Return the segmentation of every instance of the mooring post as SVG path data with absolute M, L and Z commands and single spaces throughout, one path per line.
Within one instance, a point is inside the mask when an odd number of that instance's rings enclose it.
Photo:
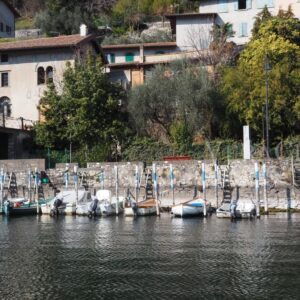
M 38 193 L 39 181 L 39 175 L 38 170 L 39 169 L 35 168 L 35 188 L 36 198 L 37 212 L 39 215 L 39 197 Z
M 116 165 L 114 166 L 115 172 L 115 180 L 116 196 L 116 215 L 120 214 L 119 213 L 119 198 L 118 194 L 119 184 L 118 179 L 119 181 L 118 174 L 118 166 Z
M 173 166 L 174 165 L 170 164 L 170 184 L 172 192 L 172 201 L 173 205 L 175 205 L 175 201 L 174 190 L 174 173 Z
M 1 168 L 0 173 L 0 191 L 1 195 L 0 208 L 0 214 L 2 214 L 3 210 L 3 202 L 4 198 L 3 200 L 4 196 L 3 194 L 4 184 L 4 172 L 3 168 Z
M 136 207 L 138 204 L 138 200 L 139 192 L 138 194 L 139 184 L 139 172 L 138 165 L 136 165 L 135 168 L 135 193 Z
M 77 209 L 78 201 L 78 166 L 76 165 L 74 165 L 74 181 L 76 196 L 76 207 Z
M 255 184 L 256 200 L 256 214 L 257 218 L 260 218 L 260 208 L 259 191 L 259 173 L 258 164 L 259 163 L 255 162 Z
M 202 166 L 202 177 L 203 193 L 203 202 L 204 200 L 203 213 L 204 217 L 208 216 L 207 215 L 206 198 L 206 177 L 205 168 L 205 164 L 203 161 Z
M 101 168 L 99 176 L 100 185 L 102 190 L 104 189 L 104 175 L 105 177 L 104 169 Z
M 159 217 L 160 214 L 158 199 L 158 185 L 157 181 L 156 164 L 154 163 L 153 162 L 152 169 L 154 186 L 154 191 L 156 206 L 156 212 Z
M 65 188 L 68 189 L 69 183 L 69 164 L 66 164 L 65 171 Z
M 215 181 L 215 192 L 216 204 L 217 209 L 219 205 L 218 202 L 218 165 L 216 160 L 214 165 Z
M 32 200 L 31 197 L 32 199 L 31 194 L 31 179 L 32 181 L 31 175 L 31 171 L 29 167 L 28 172 L 28 192 L 29 200 L 30 204 Z
M 268 214 L 268 203 L 267 186 L 267 169 L 266 164 L 264 161 L 263 168 L 264 184 L 264 210 L 265 214 Z

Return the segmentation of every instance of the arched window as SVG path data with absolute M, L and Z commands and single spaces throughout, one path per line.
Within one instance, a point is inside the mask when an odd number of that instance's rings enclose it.
M 3 116 L 10 117 L 11 115 L 11 102 L 9 98 L 7 97 L 1 97 L 0 100 L 0 114 Z
M 53 67 L 49 66 L 48 66 L 46 70 L 46 73 L 47 83 L 53 82 Z
M 45 84 L 45 71 L 43 67 L 39 67 L 37 71 L 37 83 L 38 85 Z

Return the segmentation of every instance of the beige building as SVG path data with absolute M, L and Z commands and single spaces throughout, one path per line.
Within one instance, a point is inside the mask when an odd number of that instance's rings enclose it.
M 8 0 L 0 0 L 0 38 L 10 38 L 15 36 L 15 18 L 21 17 L 20 16 L 17 10 L 12 6 Z
M 1 141 L 0 150 L 0 158 L 13 158 L 20 155 L 9 152 L 8 149 L 12 139 L 15 139 L 15 134 L 7 132 L 13 130 L 25 131 L 31 128 L 33 124 L 41 119 L 41 115 L 38 108 L 40 99 L 44 92 L 48 81 L 53 81 L 59 89 L 64 70 L 67 62 L 74 63 L 76 59 L 81 61 L 89 50 L 98 55 L 101 51 L 93 35 L 85 35 L 84 32 L 80 35 L 62 36 L 51 38 L 43 38 L 5 43 L 0 43 L 0 137 Z M 10 147 L 17 149 L 20 147 Z

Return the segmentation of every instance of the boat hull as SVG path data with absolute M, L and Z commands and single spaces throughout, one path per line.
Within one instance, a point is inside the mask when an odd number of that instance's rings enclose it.
M 7 216 L 12 216 L 31 215 L 36 215 L 37 213 L 37 207 L 35 204 L 31 205 L 22 205 L 19 207 L 15 207 L 10 203 L 5 203 L 3 207 L 3 213 Z
M 200 199 L 194 199 L 180 204 L 174 205 L 171 210 L 171 213 L 176 217 L 189 217 L 200 216 L 204 216 L 204 207 L 206 204 L 206 211 L 208 211 L 210 206 L 210 205 L 205 202 L 204 200 Z
M 155 215 L 156 213 L 156 206 L 152 206 L 154 207 L 139 207 L 136 209 L 135 209 L 131 207 L 125 207 L 124 211 L 124 215 L 127 216 L 148 216 Z

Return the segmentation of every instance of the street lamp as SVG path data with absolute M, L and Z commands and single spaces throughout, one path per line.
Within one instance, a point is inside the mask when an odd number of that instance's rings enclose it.
M 265 118 L 266 142 L 266 153 L 268 159 L 269 157 L 269 109 L 268 111 L 269 101 L 269 71 L 272 69 L 267 55 L 265 58 L 264 66 L 265 74 L 266 91 L 265 108 Z

